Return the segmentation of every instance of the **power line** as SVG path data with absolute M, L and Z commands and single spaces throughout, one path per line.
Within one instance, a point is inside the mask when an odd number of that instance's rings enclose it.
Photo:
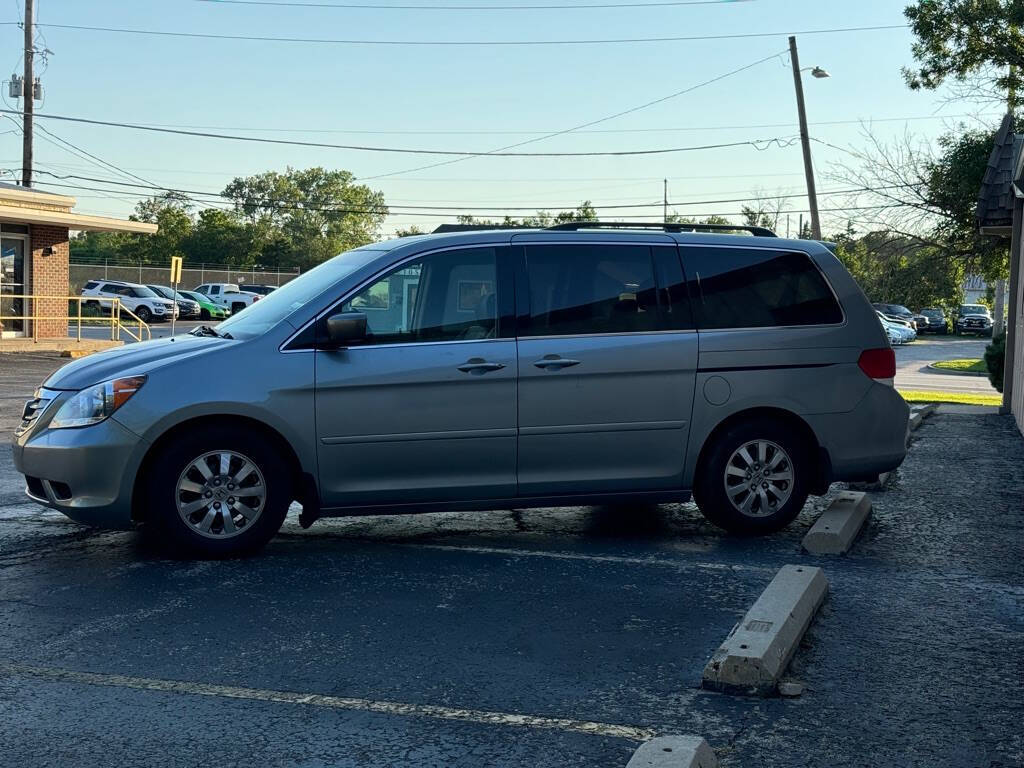
M 486 152 L 466 150 L 442 150 L 338 144 L 257 137 L 167 128 L 159 128 L 145 125 L 50 114 L 36 113 L 35 118 L 72 122 L 118 128 L 196 137 L 257 143 L 337 149 L 368 152 L 454 156 L 462 158 L 479 156 L 514 157 L 584 157 L 652 155 L 749 146 L 762 150 L 776 144 L 781 147 L 789 145 L 795 140 L 791 137 L 779 137 L 706 145 L 635 150 L 580 152 Z M 0 109 L 0 113 L 13 114 L 23 114 L 16 110 Z M 523 142 L 515 146 L 533 142 Z
M 450 211 L 442 215 L 450 216 L 469 211 L 474 212 L 537 212 L 538 206 L 465 206 L 443 205 L 387 205 L 388 209 L 396 215 L 416 215 L 415 211 Z M 219 198 L 234 201 L 231 197 L 221 193 L 172 188 L 71 174 L 43 173 L 62 180 L 70 179 L 157 191 Z M 742 198 L 713 199 L 669 202 L 672 206 L 684 206 L 752 202 L 800 198 L 805 197 L 803 193 L 777 195 L 766 195 Z M 380 212 L 372 209 L 354 209 L 326 206 L 296 205 L 294 200 L 281 200 L 273 198 L 262 198 L 257 202 L 275 204 L 282 203 L 289 207 L 281 209 L 350 213 L 375 213 Z M 912 187 L 913 183 L 878 187 L 873 190 L 861 187 L 823 192 L 823 196 L 845 195 L 873 191 Z M 661 206 L 663 201 L 647 203 L 592 205 L 597 210 L 617 210 Z M 54 186 L 66 186 L 97 191 L 114 192 L 111 190 L 72 185 L 50 184 Z M 547 206 L 556 209 L 570 210 L 578 208 L 578 204 Z
M 317 208 L 288 205 L 266 206 L 278 210 L 314 211 L 349 214 L 382 215 L 381 211 L 368 209 L 346 208 Z M 889 209 L 901 207 L 915 207 L 905 202 L 864 206 L 820 208 L 820 212 L 843 212 Z M 387 215 L 451 219 L 464 215 L 458 211 L 444 212 L 422 211 L 399 211 L 392 214 L 388 211 Z M 745 216 L 745 211 L 717 211 L 715 212 L 692 212 L 685 214 L 692 218 L 705 218 L 715 216 Z M 63 184 L 51 182 L 41 182 L 45 186 L 62 188 L 81 189 L 103 192 L 111 192 L 101 188 L 70 184 Z M 662 214 L 635 214 L 631 213 L 627 215 L 632 219 L 662 219 Z M 790 209 L 784 213 L 807 213 L 810 209 Z
M 503 155 L 508 150 L 567 134 L 634 113 L 700 89 L 741 73 L 782 55 L 784 51 L 769 55 L 730 71 L 650 101 L 592 120 L 561 130 L 498 148 L 484 154 L 489 155 Z M 459 162 L 466 158 L 459 158 L 416 167 L 362 178 L 362 181 L 373 180 L 426 170 Z
M 510 11 L 533 10 L 566 10 L 616 8 L 653 8 L 673 6 L 698 6 L 735 4 L 754 0 L 674 0 L 645 3 L 598 3 L 576 4 L 502 5 L 483 6 L 479 5 L 401 5 L 395 4 L 383 5 L 325 2 L 282 2 L 278 0 L 196 0 L 217 5 L 239 5 L 295 8 L 340 9 L 441 11 Z
M 637 182 L 637 184 L 625 184 L 621 186 L 635 186 L 640 183 L 661 181 L 664 177 L 660 176 L 630 177 L 619 176 L 609 177 L 502 177 L 495 176 L 483 177 L 422 177 L 396 178 L 391 180 L 398 181 L 420 183 L 455 183 L 459 184 L 478 183 L 492 184 L 497 182 L 534 184 L 547 183 L 592 182 L 614 181 Z M 803 172 L 764 172 L 745 174 L 724 174 L 673 176 L 668 177 L 670 181 L 685 181 L 715 179 L 756 179 L 803 176 Z M 221 175 L 235 176 L 239 174 L 234 171 L 203 171 L 192 169 L 180 169 L 141 167 L 134 167 L 135 170 L 192 175 Z M 53 165 L 70 168 L 85 168 L 85 166 L 67 163 L 49 163 Z M 0 160 L 0 164 L 19 163 L 20 159 L 14 160 Z
M 200 130 L 314 134 L 455 136 L 470 135 L 519 135 L 532 136 L 548 133 L 553 129 L 513 130 L 422 129 L 418 130 L 388 129 L 328 129 L 208 125 L 153 123 L 135 123 L 149 127 L 161 127 Z M 797 122 L 784 123 L 732 125 L 663 127 L 579 130 L 580 134 L 629 134 L 715 131 L 741 129 L 796 128 Z M 932 115 L 876 118 L 870 117 L 851 119 L 808 122 L 809 126 L 843 125 L 934 120 L 1001 118 L 1001 113 L 977 114 Z
M 39 26 L 55 29 L 178 38 L 198 38 L 202 39 L 311 44 L 401 46 L 509 46 L 584 45 L 703 41 L 815 35 L 905 29 L 909 25 L 901 24 L 770 32 L 733 33 L 728 34 L 632 38 L 545 40 L 377 40 L 283 37 L 252 35 L 237 35 L 145 29 L 47 23 Z

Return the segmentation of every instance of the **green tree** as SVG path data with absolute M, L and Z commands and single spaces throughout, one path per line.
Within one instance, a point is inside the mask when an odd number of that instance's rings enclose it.
M 172 257 L 184 257 L 183 245 L 192 233 L 193 223 L 190 211 L 192 203 L 173 193 L 140 201 L 131 219 L 157 224 L 159 230 L 151 235 L 132 235 L 130 244 L 125 250 L 135 259 L 145 264 L 168 265 Z
M 233 202 L 235 211 L 244 219 L 251 231 L 252 246 L 265 263 L 275 257 L 279 264 L 307 269 L 341 252 L 373 241 L 388 211 L 382 194 L 356 182 L 349 171 L 331 171 L 318 167 L 302 170 L 288 168 L 284 173 L 270 172 L 233 180 L 222 193 Z
M 248 226 L 237 213 L 216 208 L 208 208 L 199 212 L 190 234 L 183 244 L 186 259 L 191 263 L 228 264 L 241 268 L 255 265 L 262 255 L 254 246 L 252 228 Z
M 1011 109 L 1016 106 L 1014 94 L 1019 93 L 1024 82 L 1024 34 L 1024 4 L 1019 0 L 918 0 L 903 11 L 917 40 L 911 48 L 917 66 L 903 70 L 906 83 L 913 89 L 937 89 L 947 78 L 963 82 L 993 74 L 995 87 L 1004 95 L 1010 94 Z
M 395 233 L 396 237 L 405 237 L 425 234 L 425 231 L 416 225 L 410 225 L 412 226 L 397 229 Z
M 492 219 L 479 219 L 471 215 L 461 215 L 457 217 L 458 224 L 503 227 L 517 227 L 544 228 L 557 224 L 578 221 L 598 221 L 597 213 L 589 200 L 583 202 L 573 210 L 552 214 L 547 211 L 538 211 L 534 216 L 528 216 L 516 219 L 506 215 L 500 222 Z
M 928 258 L 919 265 L 927 268 L 926 278 L 929 285 L 950 287 L 943 303 L 949 305 L 959 301 L 961 281 L 968 274 L 978 274 L 990 282 L 1007 277 L 1009 250 L 1006 240 L 983 237 L 976 231 L 975 214 L 978 193 L 991 150 L 995 132 L 991 130 L 969 130 L 961 128 L 943 136 L 934 144 L 917 140 L 908 135 L 894 142 L 884 142 L 868 131 L 868 147 L 856 153 L 857 164 L 835 166 L 831 177 L 844 184 L 863 191 L 852 194 L 845 201 L 858 227 L 898 244 L 901 251 L 926 253 Z M 903 301 L 897 293 L 885 297 L 874 293 L 875 300 Z M 872 268 L 883 270 L 888 264 L 879 263 Z
M 837 244 L 836 255 L 847 268 L 871 301 L 902 303 L 914 310 L 932 306 L 950 306 L 959 302 L 964 274 L 962 267 L 946 259 L 940 250 L 917 240 L 885 232 L 872 232 L 858 238 L 848 229 L 828 238 Z
M 974 273 L 981 275 L 990 282 L 1008 277 L 1009 250 L 1007 240 L 979 235 L 975 218 L 978 196 L 995 137 L 992 131 L 971 130 L 958 134 L 946 134 L 939 139 L 940 154 L 924 164 L 924 181 L 929 203 L 935 209 L 941 212 L 931 233 L 931 237 L 944 243 L 948 249 Z

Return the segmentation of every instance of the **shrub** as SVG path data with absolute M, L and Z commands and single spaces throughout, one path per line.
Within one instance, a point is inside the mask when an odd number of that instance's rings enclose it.
M 988 375 L 991 382 L 998 392 L 1003 392 L 1004 367 L 1006 340 L 1006 333 L 1004 332 L 993 339 L 991 343 L 986 346 L 984 357 L 988 370 Z

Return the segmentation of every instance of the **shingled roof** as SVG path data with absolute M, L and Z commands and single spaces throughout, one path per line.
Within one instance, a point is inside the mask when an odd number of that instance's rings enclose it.
M 993 150 L 990 156 L 979 195 L 976 218 L 979 229 L 983 234 L 1010 236 L 1012 228 L 1012 220 L 1015 197 L 1021 195 L 1024 190 L 1022 175 L 1024 171 L 1024 135 L 1015 133 L 1013 116 L 1007 113 L 996 136 Z

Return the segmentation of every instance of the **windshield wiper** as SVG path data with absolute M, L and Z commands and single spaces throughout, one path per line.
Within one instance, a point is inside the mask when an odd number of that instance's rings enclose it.
M 203 336 L 210 336 L 227 339 L 233 339 L 232 335 L 227 332 L 219 332 L 214 327 L 207 325 L 202 325 L 194 328 L 190 333 L 190 335 Z

